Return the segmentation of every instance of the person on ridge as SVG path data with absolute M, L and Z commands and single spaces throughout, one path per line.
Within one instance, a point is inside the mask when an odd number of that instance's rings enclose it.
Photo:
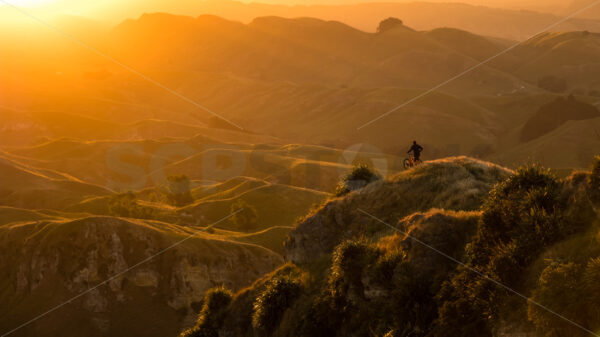
M 409 153 L 413 152 L 414 160 L 415 162 L 420 161 L 420 155 L 424 148 L 418 144 L 417 143 L 416 141 L 413 141 L 413 144 L 410 149 L 407 153 Z

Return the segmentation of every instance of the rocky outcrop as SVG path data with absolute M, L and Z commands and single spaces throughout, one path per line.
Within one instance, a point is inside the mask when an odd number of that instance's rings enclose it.
M 251 284 L 255 279 L 282 264 L 281 256 L 261 247 L 219 240 L 205 233 L 195 234 L 191 229 L 158 222 L 145 222 L 108 217 L 91 217 L 74 221 L 56 222 L 39 222 L 4 226 L 0 230 L 0 257 L 6 290 L 0 294 L 3 303 L 13 303 L 9 308 L 0 309 L 0 329 L 5 332 L 30 319 L 75 297 L 70 303 L 17 331 L 14 335 L 48 335 L 47 329 L 60 329 L 63 321 L 78 317 L 77 328 L 64 330 L 63 336 L 96 335 L 176 335 L 181 328 L 195 319 L 196 308 L 206 290 L 222 283 L 232 289 L 240 289 Z M 160 318 L 159 322 L 152 321 L 152 317 Z

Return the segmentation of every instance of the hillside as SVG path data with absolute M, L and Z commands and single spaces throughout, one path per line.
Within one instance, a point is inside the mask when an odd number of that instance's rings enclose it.
M 521 334 L 535 336 L 562 334 L 585 336 L 600 325 L 598 315 L 577 316 L 573 314 L 596 304 L 595 299 L 578 300 L 579 296 L 589 296 L 597 287 L 596 283 L 587 283 L 590 277 L 597 277 L 598 202 L 600 158 L 596 157 L 592 171 L 577 173 L 561 181 L 539 167 L 525 167 L 513 172 L 491 164 L 466 158 L 452 158 L 432 162 L 400 174 L 387 181 L 373 183 L 361 190 L 331 201 L 309 216 L 292 231 L 286 244 L 286 265 L 256 282 L 251 288 L 229 295 L 220 288 L 206 294 L 205 301 L 211 301 L 214 296 L 231 296 L 229 301 L 210 307 L 204 306 L 195 327 L 184 331 L 181 336 L 204 336 L 211 333 L 245 336 L 279 335 L 302 336 L 405 336 L 445 336 Z M 520 294 L 533 297 L 535 303 L 529 302 L 493 282 L 506 285 Z
M 193 11 L 194 15 L 207 14 L 217 15 L 233 20 L 248 22 L 257 17 L 265 16 L 300 17 L 311 17 L 327 20 L 336 20 L 365 31 L 373 32 L 382 19 L 391 16 L 400 17 L 411 26 L 423 31 L 442 26 L 467 30 L 482 35 L 500 37 L 510 39 L 524 39 L 556 21 L 559 17 L 575 11 L 590 3 L 590 1 L 582 0 L 571 4 L 563 1 L 558 8 L 547 3 L 541 5 L 536 2 L 532 4 L 519 1 L 518 5 L 488 1 L 453 3 L 445 1 L 412 1 L 390 2 L 373 1 L 369 3 L 343 4 L 327 3 L 308 3 L 304 2 L 300 5 L 292 5 L 270 4 L 266 1 L 251 3 L 245 3 L 237 1 L 210 1 L 194 4 Z M 583 14 L 584 19 L 579 18 L 571 20 L 559 29 L 563 30 L 598 30 L 598 15 Z M 190 9 L 172 11 L 176 13 L 188 14 Z M 531 10 L 522 10 L 527 6 Z
M 104 28 L 78 18 L 63 18 L 59 34 L 34 21 L 18 26 L 0 20 L 0 58 L 8 64 L 0 86 L 0 274 L 0 333 L 19 336 L 174 336 L 183 331 L 185 337 L 345 336 L 392 337 L 398 336 L 583 337 L 581 328 L 600 332 L 598 288 L 600 168 L 597 157 L 600 141 L 600 21 L 576 18 L 516 45 L 516 41 L 560 19 L 557 15 L 438 1 L 342 5 L 310 4 L 294 6 L 218 1 L 228 14 L 219 14 L 215 1 L 184 1 L 169 3 L 180 15 L 151 10 L 168 4 L 144 1 L 145 13 Z M 415 141 L 423 147 L 423 164 L 410 169 L 408 148 Z M 115 18 L 140 4 L 114 4 Z M 535 300 L 528 303 L 513 292 Z
M 521 132 L 521 140 L 528 141 L 540 137 L 558 128 L 569 121 L 575 121 L 592 120 L 596 118 L 600 118 L 600 111 L 595 106 L 577 101 L 572 95 L 567 98 L 560 98 L 553 102 L 543 106 L 526 122 Z
M 122 335 L 174 335 L 183 325 L 193 321 L 193 313 L 206 290 L 218 284 L 225 284 L 233 289 L 241 289 L 263 274 L 282 264 L 281 256 L 255 245 L 237 243 L 216 238 L 203 232 L 143 264 L 137 264 L 186 238 L 196 231 L 189 228 L 159 222 L 103 217 L 89 217 L 73 221 L 58 220 L 17 221 L 0 226 L 0 252 L 3 274 L 0 298 L 5 305 L 0 310 L 0 329 L 4 332 L 74 296 L 90 289 L 87 294 L 15 333 L 15 336 L 44 335 L 80 336 L 82 332 L 89 336 Z M 56 321 L 66 317 L 71 318 L 62 325 L 55 325 Z M 109 278 L 108 284 L 97 288 L 94 287 Z M 148 324 L 148 318 L 156 324 Z
M 80 58 L 80 53 L 66 49 L 64 59 L 73 60 L 72 68 L 57 77 L 55 72 L 32 73 L 27 58 L 15 64 L 11 71 L 11 85 L 6 84 L 7 104 L 3 104 L 0 133 L 1 146 L 43 146 L 64 137 L 92 142 L 162 142 L 165 138 L 180 139 L 197 148 L 197 144 L 306 144 L 340 148 L 367 143 L 384 153 L 399 154 L 415 138 L 426 147 L 428 160 L 455 155 L 469 155 L 484 159 L 509 158 L 502 163 L 515 168 L 521 160 L 509 154 L 518 146 L 526 150 L 528 139 L 519 137 L 517 132 L 542 107 L 569 93 L 585 103 L 597 105 L 599 88 L 597 80 L 599 34 L 585 31 L 547 32 L 524 42 L 507 53 L 432 92 L 427 91 L 505 49 L 511 42 L 455 28 L 432 27 L 422 31 L 405 19 L 404 26 L 378 33 L 360 30 L 341 22 L 313 18 L 257 17 L 245 24 L 210 15 L 194 17 L 155 13 L 125 21 L 113 28 L 101 43 L 105 52 L 168 88 L 178 88 L 174 94 L 117 66 L 99 60 Z M 35 164 L 66 172 L 87 182 L 106 184 L 107 180 L 125 180 L 97 169 L 83 171 L 54 163 Z M 222 120 L 228 130 L 214 126 L 215 113 L 240 126 L 242 131 Z M 585 158 L 575 162 L 561 161 L 559 167 L 585 167 Z M 592 146 L 589 135 L 583 134 L 574 141 L 586 147 Z M 10 53 L 30 53 L 30 49 L 16 45 Z M 545 84 L 549 78 L 562 85 L 559 91 Z M 246 172 L 242 175 L 264 179 L 263 172 Z M 331 187 L 312 184 L 304 187 L 325 190 Z M 312 169 L 313 164 L 305 163 L 297 169 Z M 543 160 L 534 152 L 528 152 L 533 160 Z M 407 105 L 402 104 L 425 93 L 423 97 Z M 371 124 L 365 124 L 389 112 L 384 118 Z M 173 166 L 190 174 L 192 168 Z M 90 73 L 102 73 L 107 76 L 85 76 Z M 289 159 L 278 158 L 287 168 Z M 285 176 L 276 178 L 283 183 L 289 183 Z M 73 94 L 65 97 L 63 89 Z M 78 127 L 68 128 L 71 121 Z M 563 152 L 558 158 L 569 156 Z
M 16 163 L 6 158 L 0 157 L 0 176 L 2 176 L 2 183 L 0 197 L 0 205 L 10 206 L 33 209 L 53 208 L 60 209 L 65 207 L 74 201 L 79 200 L 87 196 L 108 195 L 111 191 L 105 188 L 99 186 L 86 183 L 68 176 L 64 176 L 56 172 L 36 169 Z

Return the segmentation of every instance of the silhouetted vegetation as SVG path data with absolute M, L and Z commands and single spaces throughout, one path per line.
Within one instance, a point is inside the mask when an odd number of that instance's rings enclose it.
M 301 288 L 300 284 L 296 281 L 285 278 L 277 278 L 269 282 L 265 289 L 256 299 L 253 305 L 253 318 L 252 320 L 254 328 L 262 330 L 268 334 L 271 334 L 280 321 L 285 310 L 289 308 L 300 294 Z
M 137 199 L 136 195 L 132 192 L 127 192 L 112 196 L 108 202 L 108 206 L 109 214 L 114 216 L 144 219 L 152 219 L 155 217 L 155 213 L 152 208 L 140 206 Z
M 377 174 L 374 170 L 367 165 L 363 164 L 358 165 L 353 167 L 351 171 L 343 177 L 341 181 L 338 185 L 335 192 L 335 196 L 342 196 L 353 191 L 358 190 L 362 188 L 371 183 L 381 179 L 381 176 Z
M 544 336 L 586 336 L 586 331 L 557 317 L 553 313 L 514 294 L 496 282 L 532 298 L 538 303 L 592 331 L 600 328 L 600 315 L 596 309 L 600 302 L 600 288 L 597 281 L 600 276 L 600 248 L 598 228 L 593 225 L 598 216 L 587 196 L 597 189 L 600 160 L 596 158 L 591 172 L 579 172 L 561 181 L 541 166 L 531 165 L 520 168 L 506 179 L 494 186 L 486 200 L 480 202 L 480 211 L 462 212 L 434 210 L 424 213 L 415 213 L 394 224 L 402 233 L 396 233 L 388 229 L 366 230 L 356 234 L 360 238 L 342 241 L 327 256 L 301 264 L 288 264 L 236 299 L 228 321 L 239 326 L 225 326 L 223 332 L 253 330 L 248 336 L 473 336 L 494 336 L 508 322 L 525 332 L 537 331 Z M 491 178 L 481 165 L 464 165 L 468 168 L 462 173 L 485 179 Z M 346 203 L 358 199 L 365 201 L 366 194 L 347 196 L 338 203 Z M 449 174 L 441 167 L 422 167 L 436 175 Z M 337 226 L 343 219 L 333 216 L 332 225 Z M 322 207 L 330 209 L 337 202 L 331 202 Z M 251 317 L 249 324 L 239 316 Z M 463 266 L 455 261 L 465 261 Z M 481 275 L 489 276 L 494 282 Z
M 403 21 L 397 18 L 390 17 L 380 22 L 379 27 L 378 25 L 377 31 L 378 33 L 382 33 L 398 27 L 402 27 L 403 25 Z
M 575 202 L 571 195 L 565 193 L 566 186 L 545 170 L 537 166 L 529 166 L 520 169 L 511 177 L 493 190 L 483 208 L 483 214 L 476 234 L 467 251 L 468 264 L 472 268 L 513 289 L 523 291 L 525 272 L 544 250 L 559 241 L 582 230 L 590 224 L 591 215 L 587 205 Z M 458 274 L 446 284 L 441 296 L 444 302 L 440 311 L 439 326 L 439 335 L 467 335 L 472 333 L 491 336 L 493 324 L 499 324 L 498 318 L 506 315 L 509 310 L 514 315 L 525 314 L 525 302 L 514 299 L 514 295 L 488 280 L 482 278 L 466 268 L 460 268 Z
M 249 231 L 258 228 L 258 213 L 255 207 L 250 205 L 242 199 L 240 199 L 231 205 L 230 212 L 234 214 L 231 218 L 237 229 L 244 231 Z
M 232 300 L 232 295 L 230 291 L 222 287 L 210 289 L 205 296 L 203 305 L 198 317 L 196 325 L 192 328 L 186 330 L 180 334 L 180 337 L 218 337 L 219 335 L 218 331 L 222 324 L 226 314 L 226 311 Z
M 560 97 L 553 101 L 542 106 L 525 124 L 521 132 L 521 141 L 529 141 L 538 138 L 554 130 L 562 125 L 566 122 L 572 120 L 585 120 L 600 117 L 600 111 L 594 106 L 584 102 L 578 101 L 573 95 L 566 97 Z
M 191 181 L 187 176 L 183 175 L 174 175 L 167 178 L 167 197 L 169 201 L 172 205 L 179 206 L 184 206 L 189 204 L 193 202 L 193 198 L 191 194 Z
M 596 156 L 593 163 L 591 173 L 589 177 L 589 183 L 590 197 L 595 204 L 600 204 L 600 156 Z

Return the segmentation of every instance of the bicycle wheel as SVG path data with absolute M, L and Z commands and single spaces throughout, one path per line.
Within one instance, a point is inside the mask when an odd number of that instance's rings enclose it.
M 411 163 L 409 159 L 404 159 L 403 163 L 404 169 L 409 169 L 411 167 Z

